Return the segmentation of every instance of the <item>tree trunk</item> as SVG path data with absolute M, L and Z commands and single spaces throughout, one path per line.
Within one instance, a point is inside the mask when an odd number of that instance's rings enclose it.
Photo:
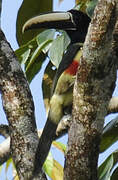
M 88 32 L 83 48 L 83 54 L 81 58 L 80 65 L 78 71 L 74 88 L 73 111 L 73 119 L 69 131 L 69 135 L 68 146 L 66 156 L 64 176 L 64 180 L 97 180 L 97 165 L 99 152 L 99 148 L 101 136 L 103 128 L 104 121 L 104 117 L 107 113 L 107 109 L 109 101 L 110 100 L 115 86 L 117 65 L 116 55 L 116 49 L 118 42 L 113 47 L 113 32 L 115 28 L 116 21 L 118 9 L 115 3 L 118 2 L 114 0 L 99 0 L 98 4 L 95 9 L 93 17 L 89 27 Z M 118 37 L 117 30 L 116 32 L 116 37 Z
M 34 106 L 32 96 L 27 82 L 19 64 L 15 55 L 10 46 L 6 40 L 4 35 L 0 29 L 0 88 L 2 95 L 3 107 L 6 114 L 10 129 L 11 147 L 11 151 L 12 157 L 16 167 L 17 172 L 19 176 L 20 180 L 27 180 L 31 179 L 34 180 L 47 179 L 41 171 L 35 178 L 33 177 L 34 167 L 35 156 L 39 140 L 35 121 L 34 108 Z

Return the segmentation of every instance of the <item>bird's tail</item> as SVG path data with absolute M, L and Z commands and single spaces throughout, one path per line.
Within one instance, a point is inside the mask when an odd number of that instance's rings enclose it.
M 54 123 L 48 119 L 46 122 L 46 123 L 40 138 L 35 157 L 34 174 L 40 173 L 38 172 L 41 171 L 43 165 L 45 161 L 51 146 L 52 142 L 53 141 L 56 134 L 57 124 Z

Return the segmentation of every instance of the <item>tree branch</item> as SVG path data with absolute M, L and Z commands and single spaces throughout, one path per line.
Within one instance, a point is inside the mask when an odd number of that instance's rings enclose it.
M 56 131 L 55 140 L 61 137 L 66 134 L 70 125 L 71 119 L 72 121 L 72 116 L 70 115 L 65 115 L 60 122 Z M 10 141 L 10 137 L 2 143 L 0 145 L 0 165 L 1 165 L 7 161 L 11 156 Z M 6 125 L 5 127 L 5 125 L 1 125 L 0 130 L 0 135 L 1 133 L 4 137 L 4 134 L 6 137 L 6 133 L 5 131 L 10 128 Z M 38 136 L 40 137 L 42 132 L 40 129 L 38 132 Z M 4 126 L 5 128 L 5 129 L 3 128 Z
M 68 131 L 68 127 L 69 129 L 72 119 L 72 115 L 70 114 L 71 115 L 67 114 L 69 115 L 65 115 L 61 120 L 58 126 L 56 131 L 55 140 L 61 137 L 67 133 Z M 7 140 L 8 141 L 4 140 L 6 141 L 1 144 L 0 145 L 0 165 L 1 165 L 5 162 L 11 157 L 10 146 L 10 139 L 9 141 Z M 108 107 L 107 113 L 109 114 L 110 113 L 118 112 L 118 97 L 112 97 L 110 100 Z M 9 133 L 9 127 L 6 125 L 1 125 L 0 128 L 0 134 L 4 136 L 4 137 L 8 137 Z M 42 130 L 41 133 L 39 129 L 38 133 L 39 137 L 40 137 Z
M 115 0 L 99 0 L 98 4 L 95 9 L 94 15 L 91 22 L 89 27 L 87 36 L 84 45 L 83 50 L 83 54 L 81 58 L 81 63 L 79 67 L 75 84 L 74 88 L 73 111 L 73 119 L 69 131 L 69 135 L 68 148 L 66 156 L 65 167 L 64 179 L 69 180 L 74 179 L 85 180 L 97 180 L 97 165 L 99 152 L 99 148 L 100 140 L 104 122 L 104 117 L 107 113 L 107 108 L 115 86 L 116 76 L 117 63 L 115 53 L 112 48 L 113 37 L 113 33 L 116 21 L 116 17 Z
M 12 158 L 16 166 L 17 172 L 21 180 L 38 179 L 44 179 L 42 178 L 43 176 L 41 171 L 41 174 L 34 178 L 32 177 L 33 175 L 35 155 L 38 143 L 38 137 L 35 120 L 34 111 L 34 106 L 31 94 L 28 83 L 27 82 L 15 55 L 10 46 L 6 40 L 1 30 L 0 31 L 0 89 L 2 93 L 2 95 L 3 107 L 7 117 L 9 124 L 10 129 L 11 145 Z

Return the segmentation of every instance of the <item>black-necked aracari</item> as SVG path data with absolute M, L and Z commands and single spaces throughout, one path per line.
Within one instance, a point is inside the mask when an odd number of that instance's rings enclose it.
M 72 94 L 73 90 L 73 86 L 81 54 L 80 47 L 79 43 L 83 43 L 85 39 L 88 28 L 90 22 L 90 18 L 85 14 L 84 13 L 77 10 L 72 9 L 72 10 L 65 12 L 56 12 L 44 14 L 38 16 L 31 19 L 27 21 L 23 27 L 23 31 L 30 29 L 37 28 L 48 28 L 46 29 L 52 28 L 65 30 L 69 36 L 71 40 L 71 44 L 68 46 L 67 51 L 63 57 L 58 69 L 56 73 L 56 76 L 54 80 L 53 93 L 50 102 L 50 108 L 47 120 L 41 136 L 39 142 L 38 148 L 36 156 L 36 165 L 38 162 L 39 169 L 37 169 L 37 171 L 41 169 L 50 149 L 51 144 L 54 139 L 58 123 L 60 121 L 64 114 L 64 108 L 68 106 L 72 105 L 72 101 L 73 97 Z

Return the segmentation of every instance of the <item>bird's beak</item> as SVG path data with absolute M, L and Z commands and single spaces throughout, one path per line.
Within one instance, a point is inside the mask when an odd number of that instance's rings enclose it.
M 72 14 L 69 12 L 54 12 L 50 13 L 42 14 L 41 15 L 34 17 L 30 19 L 25 23 L 23 27 L 22 32 L 25 32 L 26 30 L 40 28 L 45 28 L 49 29 L 53 28 L 58 29 L 68 30 L 69 29 L 76 30 L 76 25 L 74 23 Z

